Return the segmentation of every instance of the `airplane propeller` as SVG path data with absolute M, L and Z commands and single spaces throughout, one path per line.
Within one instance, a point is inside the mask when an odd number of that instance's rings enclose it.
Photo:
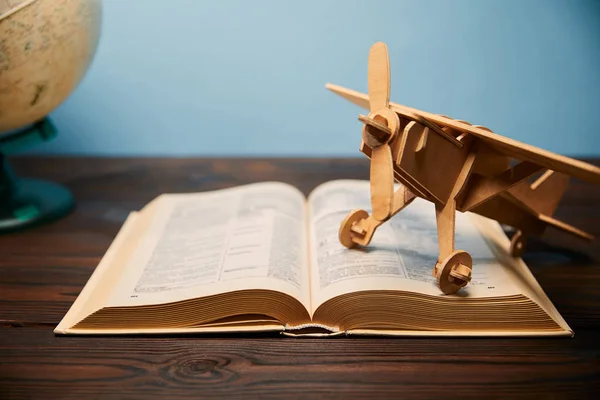
M 398 131 L 400 123 L 397 114 L 389 107 L 390 93 L 390 67 L 387 47 L 383 42 L 378 42 L 371 47 L 368 60 L 368 83 L 369 105 L 370 112 L 368 116 L 359 115 L 359 120 L 364 123 L 363 132 L 363 141 L 372 149 L 371 156 L 370 178 L 372 214 L 375 219 L 383 221 L 392 214 L 394 182 L 392 153 L 389 143 Z

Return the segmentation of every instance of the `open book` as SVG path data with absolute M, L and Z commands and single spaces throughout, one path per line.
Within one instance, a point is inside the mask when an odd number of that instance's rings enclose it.
M 441 293 L 431 272 L 438 255 L 434 205 L 420 198 L 379 228 L 368 248 L 347 249 L 339 243 L 338 230 L 341 222 L 351 209 L 370 209 L 369 181 L 339 180 L 325 183 L 314 189 L 307 199 L 293 186 L 277 182 L 258 183 L 204 193 L 160 195 L 140 211 L 131 213 L 81 293 L 55 330 L 56 334 L 130 334 L 208 332 L 280 331 L 289 335 L 404 335 L 573 336 L 572 331 L 549 300 L 522 259 L 513 259 L 508 254 L 509 241 L 497 222 L 469 213 L 457 213 L 456 248 L 468 251 L 473 257 L 473 279 L 469 285 L 453 296 Z

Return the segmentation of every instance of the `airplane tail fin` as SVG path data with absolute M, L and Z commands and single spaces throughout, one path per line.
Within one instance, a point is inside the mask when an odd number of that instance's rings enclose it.
M 558 229 L 564 232 L 569 233 L 589 241 L 593 241 L 595 238 L 594 236 L 584 231 L 556 219 L 543 214 L 540 214 L 538 218 L 542 221 L 553 227 Z
M 526 180 L 508 190 L 513 196 L 529 205 L 533 209 L 540 214 L 548 216 L 552 216 L 557 208 L 562 197 L 569 185 L 569 175 L 548 170 L 532 183 Z
M 569 175 L 548 170 L 532 183 L 526 180 L 508 190 L 515 198 L 526 204 L 530 207 L 531 211 L 537 214 L 538 219 L 547 225 L 562 231 L 579 237 L 589 241 L 594 241 L 594 236 L 586 232 L 552 217 L 557 208 L 562 197 L 569 185 Z

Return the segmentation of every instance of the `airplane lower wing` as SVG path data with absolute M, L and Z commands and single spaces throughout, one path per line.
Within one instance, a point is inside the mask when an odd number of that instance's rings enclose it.
M 558 154 L 499 135 L 440 115 L 430 113 L 395 103 L 389 102 L 391 109 L 400 115 L 410 119 L 417 120 L 423 118 L 442 127 L 446 126 L 472 135 L 486 142 L 506 155 L 520 160 L 533 162 L 551 170 L 564 173 L 585 181 L 596 184 L 600 184 L 600 168 L 590 164 Z M 327 84 L 326 88 L 362 108 L 369 109 L 369 99 L 367 94 L 362 93 L 333 84 Z

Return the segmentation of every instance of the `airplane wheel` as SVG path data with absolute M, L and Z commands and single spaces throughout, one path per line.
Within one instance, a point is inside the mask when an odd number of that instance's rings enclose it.
M 513 257 L 520 257 L 523 253 L 525 248 L 526 242 L 526 238 L 521 230 L 517 230 L 511 239 L 510 252 Z
M 435 270 L 438 284 L 443 293 L 448 294 L 453 294 L 466 285 L 471 281 L 472 259 L 469 253 L 462 250 L 456 250 L 451 254 L 441 263 L 437 265 Z
M 368 219 L 368 213 L 364 210 L 358 209 L 350 212 L 342 222 L 340 226 L 338 235 L 340 243 L 347 248 L 352 248 L 356 246 L 356 243 L 352 239 L 351 233 L 351 229 L 354 223 L 364 219 Z

